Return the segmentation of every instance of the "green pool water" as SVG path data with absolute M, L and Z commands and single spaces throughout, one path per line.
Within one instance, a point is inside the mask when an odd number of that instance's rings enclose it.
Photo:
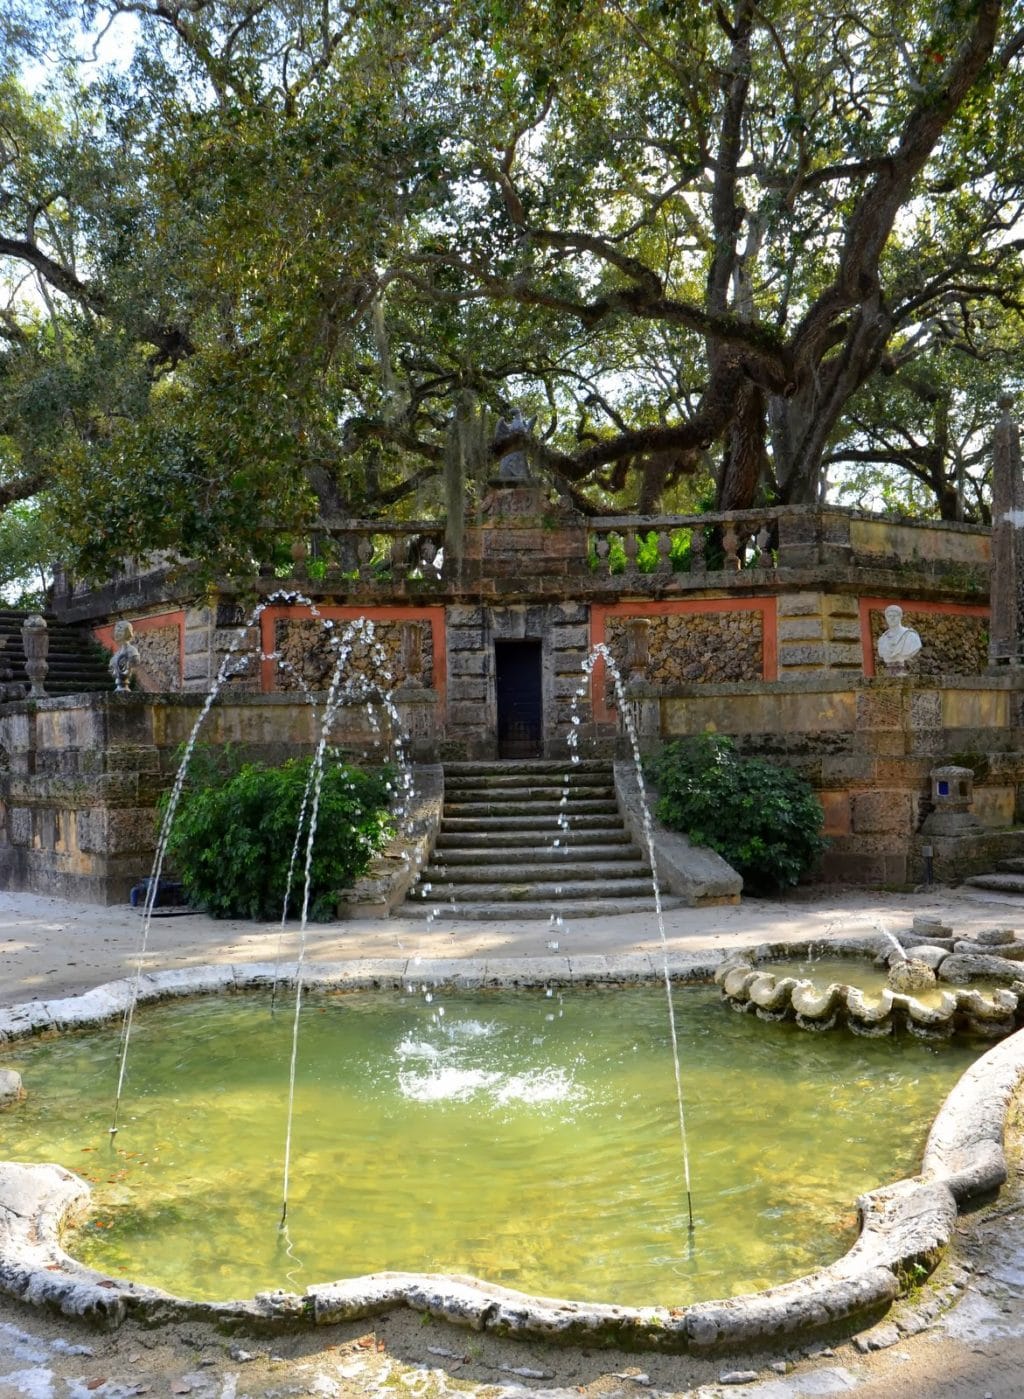
M 933 1113 L 978 1049 L 807 1032 L 734 1013 L 711 988 L 678 988 L 675 995 L 691 1161 L 695 1230 L 688 1234 L 664 990 L 650 987 L 559 994 L 310 995 L 302 1010 L 287 1238 L 279 1232 L 291 1015 L 256 997 L 202 998 L 139 1010 L 115 1147 L 108 1136 L 117 1069 L 119 1026 L 12 1046 L 0 1062 L 21 1071 L 29 1097 L 0 1118 L 0 1155 L 8 1159 L 61 1162 L 93 1182 L 96 1202 L 89 1221 L 66 1240 L 71 1253 L 112 1276 L 125 1275 L 195 1298 L 223 1299 L 386 1269 L 458 1272 L 542 1294 L 636 1305 L 670 1304 L 730 1295 L 786 1280 L 840 1255 L 855 1235 L 854 1197 L 861 1191 L 916 1171 Z

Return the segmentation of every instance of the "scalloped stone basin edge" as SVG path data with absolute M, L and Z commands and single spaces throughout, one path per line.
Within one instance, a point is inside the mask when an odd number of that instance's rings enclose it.
M 203 1319 L 233 1330 L 322 1325 L 368 1317 L 402 1306 L 481 1331 L 518 1338 L 696 1353 L 756 1346 L 769 1340 L 851 1329 L 874 1322 L 923 1270 L 933 1269 L 952 1235 L 959 1205 L 997 1190 L 1008 1174 L 1002 1144 L 1007 1103 L 1024 1073 L 1024 1030 L 1005 1039 L 967 1069 L 939 1111 L 927 1141 L 921 1174 L 859 1197 L 860 1235 L 848 1252 L 834 1263 L 801 1278 L 754 1294 L 670 1309 L 595 1305 L 529 1295 L 461 1276 L 387 1272 L 312 1286 L 301 1296 L 278 1291 L 224 1304 L 198 1302 L 104 1275 L 77 1262 L 61 1246 L 62 1231 L 89 1208 L 90 1187 L 60 1165 L 0 1164 L 0 1290 L 17 1299 L 102 1325 L 117 1326 L 131 1315 L 149 1324 Z M 411 974 L 418 983 L 457 987 L 582 985 L 647 981 L 661 973 L 648 957 L 585 957 L 479 961 L 366 961 L 304 967 L 304 986 L 399 989 Z M 46 1030 L 98 1023 L 122 1013 L 132 993 L 133 978 L 103 985 L 79 997 L 0 1008 L 0 1042 Z M 296 965 L 247 964 L 145 974 L 140 981 L 140 1002 L 294 981 Z M 670 974 L 675 981 L 708 982 L 724 959 L 713 955 L 671 957 Z M 846 942 L 847 951 L 872 944 Z
M 948 946 L 931 946 L 923 939 L 905 935 L 900 940 L 913 968 L 915 949 L 933 959 L 920 970 L 937 976 L 938 1004 L 927 1005 L 910 990 L 883 988 L 877 998 L 867 996 L 857 987 L 827 978 L 829 956 L 842 951 L 875 957 L 888 949 L 885 937 L 831 944 L 825 954 L 819 941 L 735 950 L 726 955 L 713 975 L 726 1000 L 737 1010 L 752 1012 L 764 1021 L 794 1021 L 803 1029 L 819 1032 L 841 1027 L 863 1036 L 885 1036 L 900 1027 L 923 1039 L 943 1038 L 960 1031 L 985 1038 L 999 1039 L 1019 1028 L 1024 1010 L 1020 989 L 1024 979 L 1023 945 L 1010 935 L 1015 958 L 997 955 L 1006 951 L 1006 943 L 983 946 L 950 939 Z M 789 974 L 785 964 L 804 961 L 819 957 L 823 976 L 818 980 Z M 1004 981 L 1017 989 L 999 988 L 982 994 L 968 985 L 949 984 L 976 976 Z

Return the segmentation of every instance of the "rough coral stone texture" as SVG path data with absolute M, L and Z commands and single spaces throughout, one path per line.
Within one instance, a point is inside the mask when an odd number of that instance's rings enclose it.
M 300 681 L 313 690 L 326 690 L 330 683 L 335 657 L 329 643 L 329 635 L 320 622 L 313 619 L 281 619 L 276 624 L 275 645 L 284 663 L 278 667 L 274 688 L 285 692 L 301 688 Z M 375 622 L 372 641 L 358 637 L 353 642 L 343 678 L 359 676 L 388 688 L 394 688 L 407 678 L 402 660 L 402 625 L 408 625 L 397 621 Z M 428 621 L 418 620 L 413 623 L 419 631 L 421 662 L 419 678 L 427 688 L 433 685 L 432 629 Z M 345 622 L 336 622 L 333 635 L 343 635 Z
M 977 675 L 983 673 L 988 663 L 989 624 L 987 617 L 928 611 L 904 607 L 902 624 L 917 631 L 921 637 L 922 649 L 918 656 L 908 664 L 908 671 L 922 675 Z M 877 640 L 885 628 L 884 611 L 872 610 L 869 615 L 872 650 L 877 656 Z
M 647 632 L 648 658 L 643 678 L 656 685 L 683 682 L 705 683 L 756 680 L 763 677 L 763 628 L 761 610 L 732 610 L 706 613 L 677 613 L 650 617 Z M 607 642 L 620 667 L 627 657 L 626 627 L 630 619 L 617 617 L 609 620 Z
M 137 631 L 132 642 L 137 647 L 140 657 L 139 667 L 160 691 L 173 692 L 180 690 L 182 678 L 181 653 L 181 636 L 179 626 L 174 624 Z

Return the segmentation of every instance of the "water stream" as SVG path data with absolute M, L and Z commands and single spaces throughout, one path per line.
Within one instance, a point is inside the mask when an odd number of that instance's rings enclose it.
M 581 722 L 578 710 L 597 661 L 602 660 L 611 676 L 615 691 L 617 705 L 630 746 L 638 785 L 645 841 L 650 864 L 655 913 L 662 955 L 662 971 L 671 1041 L 682 1170 L 689 1230 L 693 1231 L 694 1225 L 690 1163 L 678 1038 L 669 961 L 669 954 L 651 818 L 648 802 L 638 735 L 619 668 L 609 648 L 603 643 L 597 643 L 582 664 L 584 682 L 574 693 L 568 741 L 574 763 L 579 761 L 578 747 Z

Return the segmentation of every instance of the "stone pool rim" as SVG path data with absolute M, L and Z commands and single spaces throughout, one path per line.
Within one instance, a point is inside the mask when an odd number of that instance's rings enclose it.
M 1024 1030 L 990 1048 L 965 1071 L 941 1106 L 929 1133 L 919 1174 L 859 1196 L 860 1234 L 846 1254 L 820 1270 L 755 1293 L 676 1307 L 637 1308 L 539 1297 L 458 1275 L 385 1272 L 313 1285 L 301 1296 L 280 1291 L 257 1294 L 252 1300 L 201 1302 L 103 1274 L 76 1261 L 61 1246 L 62 1231 L 88 1210 L 91 1192 L 87 1183 L 63 1166 L 0 1162 L 0 1290 L 13 1298 L 100 1325 L 116 1326 L 132 1316 L 148 1324 L 205 1321 L 236 1330 L 322 1325 L 357 1320 L 405 1307 L 441 1320 L 511 1338 L 699 1354 L 850 1331 L 875 1323 L 891 1304 L 935 1267 L 952 1236 L 959 1207 L 996 1191 L 1008 1178 L 1003 1139 L 1007 1106 L 1024 1072 Z M 396 990 L 412 983 L 432 989 L 527 988 L 559 985 L 594 986 L 664 981 L 662 957 L 641 955 L 474 959 L 370 959 L 303 965 L 301 982 L 306 989 Z M 136 986 L 134 975 L 75 996 L 0 1008 L 0 1045 L 46 1032 L 100 1024 L 123 1014 Z M 293 962 L 212 965 L 142 974 L 138 979 L 138 1003 L 294 984 L 298 965 Z M 716 968 L 736 951 L 669 954 L 667 967 L 674 983 L 711 983 Z M 878 937 L 797 943 L 838 956 L 878 951 Z M 780 954 L 775 943 L 749 949 L 754 961 L 771 960 Z

